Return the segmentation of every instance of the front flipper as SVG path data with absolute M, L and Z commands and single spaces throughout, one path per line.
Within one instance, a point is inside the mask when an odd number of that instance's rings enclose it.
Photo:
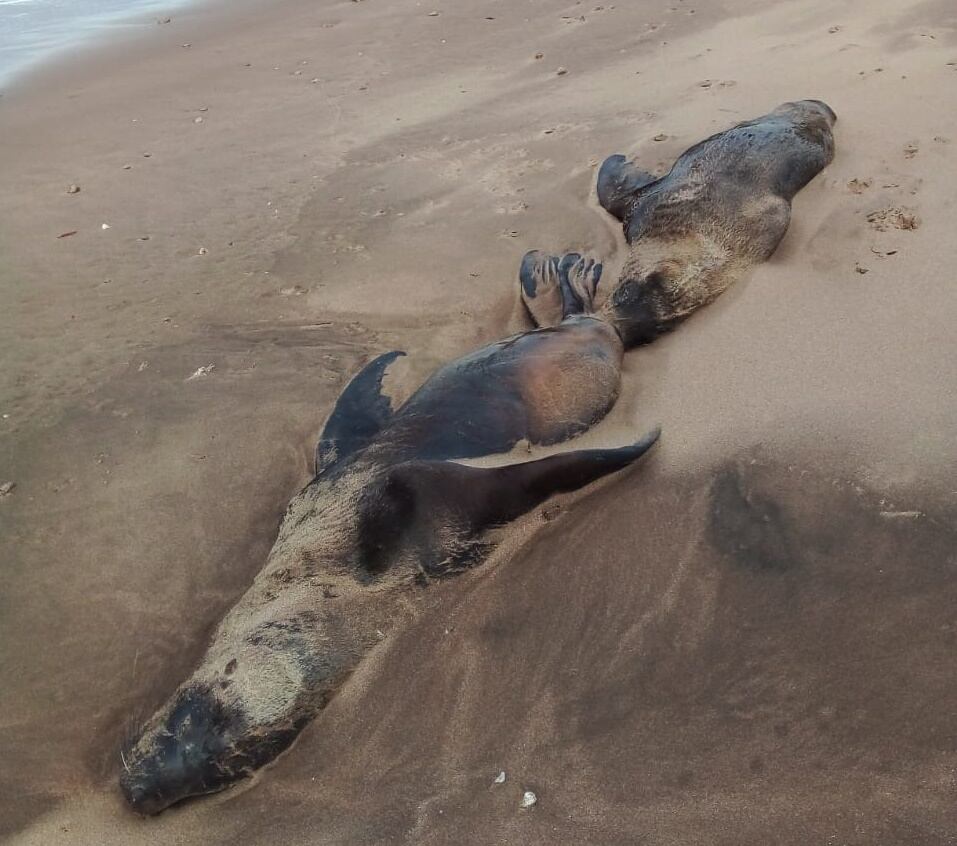
M 388 366 L 397 358 L 406 354 L 401 351 L 392 351 L 381 355 L 369 362 L 349 383 L 340 395 L 324 429 L 316 448 L 315 471 L 317 475 L 327 467 L 366 446 L 393 414 L 390 401 L 381 391 L 383 377 Z
M 448 575 L 477 563 L 476 559 L 485 548 L 480 536 L 487 530 L 507 523 L 526 513 L 553 495 L 579 489 L 604 476 L 624 469 L 651 448 L 659 437 L 660 429 L 656 428 L 634 444 L 618 448 L 583 450 L 553 455 L 539 460 L 492 468 L 480 468 L 447 461 L 413 461 L 395 467 L 375 510 L 390 517 L 384 521 L 374 519 L 365 523 L 376 548 L 382 550 L 402 537 L 404 547 L 411 548 L 420 568 L 429 576 Z M 387 525 L 395 526 L 396 533 L 390 541 Z
M 620 221 L 625 222 L 638 192 L 652 183 L 656 181 L 656 177 L 649 173 L 640 169 L 632 162 L 627 161 L 625 156 L 618 154 L 606 158 L 599 171 L 597 185 L 598 200 L 602 207 Z

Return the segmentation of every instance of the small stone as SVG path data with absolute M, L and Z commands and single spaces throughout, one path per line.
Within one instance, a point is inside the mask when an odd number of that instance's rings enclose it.
M 198 116 L 194 118 L 193 123 L 198 124 L 203 123 L 204 119 L 202 116 Z
M 157 19 L 157 24 L 169 24 L 171 21 L 171 17 L 161 19 Z
M 869 272 L 869 269 L 859 264 L 855 264 L 855 269 L 857 273 L 863 275 Z
M 0 497 L 5 497 L 12 493 L 16 486 L 16 483 L 12 482 L 5 482 L 0 485 Z
M 666 140 L 668 136 L 667 135 L 663 133 L 659 133 L 653 137 L 653 141 L 660 142 Z
M 537 52 L 534 56 L 535 61 L 536 60 L 540 60 L 544 57 L 544 53 L 540 52 Z
M 191 43 L 185 43 L 181 44 L 182 49 L 183 48 L 185 48 L 187 49 L 191 47 Z
M 828 33 L 833 34 L 837 33 L 841 30 L 840 26 L 835 25 L 830 27 L 829 26 Z
M 568 72 L 566 68 L 564 67 L 559 67 L 556 71 L 556 75 L 558 76 L 562 76 L 567 74 Z
M 432 17 L 436 17 L 440 15 L 440 12 L 434 10 L 430 12 L 429 11 L 428 16 Z
M 206 255 L 208 252 L 207 248 L 203 247 L 199 247 L 197 255 Z
M 66 192 L 68 194 L 76 194 L 80 192 L 80 186 L 75 184 L 71 184 L 68 188 Z
M 111 226 L 107 223 L 102 223 L 101 225 L 101 229 L 103 230 L 107 230 L 111 229 Z
M 199 107 L 198 110 L 200 112 L 206 112 L 208 111 L 208 107 L 204 106 L 205 107 Z
M 500 771 L 496 777 L 494 778 L 493 783 L 497 785 L 505 784 L 507 777 L 505 771 Z
M 521 808 L 526 809 L 533 807 L 538 801 L 537 795 L 532 790 L 526 790 L 523 794 L 521 802 Z
M 126 164 L 124 165 L 123 165 L 122 169 L 127 170 L 133 169 L 131 164 Z
M 149 241 L 151 236 L 147 235 L 141 235 L 140 237 L 139 235 L 137 240 L 144 241 Z

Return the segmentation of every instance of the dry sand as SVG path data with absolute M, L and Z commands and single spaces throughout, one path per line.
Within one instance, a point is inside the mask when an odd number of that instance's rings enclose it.
M 140 39 L 70 57 L 6 91 L 0 103 L 0 480 L 17 484 L 0 502 L 0 832 L 16 844 L 344 843 L 957 844 L 955 425 L 957 16 L 953 2 L 890 1 L 560 3 L 549 0 L 287 2 L 182 11 Z M 797 197 L 790 232 L 772 260 L 673 335 L 628 356 L 622 402 L 587 440 L 616 444 L 660 421 L 665 433 L 653 460 L 591 495 L 525 525 L 489 567 L 429 590 L 289 753 L 247 788 L 141 820 L 129 813 L 114 788 L 123 733 L 190 672 L 216 622 L 258 571 L 286 500 L 306 478 L 316 432 L 343 382 L 369 354 L 400 346 L 411 353 L 391 386 L 404 395 L 440 361 L 522 326 L 514 277 L 526 248 L 588 248 L 608 258 L 607 286 L 624 256 L 621 234 L 592 198 L 597 163 L 610 152 L 630 152 L 655 169 L 710 132 L 803 96 L 825 99 L 838 113 L 836 162 Z M 519 810 L 522 789 L 539 794 L 535 808 Z

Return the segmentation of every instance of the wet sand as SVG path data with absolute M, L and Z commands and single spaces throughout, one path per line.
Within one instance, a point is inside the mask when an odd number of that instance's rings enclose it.
M 954 648 L 957 395 L 949 371 L 957 356 L 954 228 L 957 20 L 948 2 L 730 3 L 700 9 L 684 0 L 609 6 L 540 2 L 290 3 L 183 11 L 145 37 L 49 66 L 0 98 L 0 481 L 17 484 L 0 502 L 0 832 L 8 843 L 236 843 L 943 844 L 957 842 Z M 665 432 L 653 458 L 597 490 L 523 522 L 487 567 L 414 596 L 410 611 L 291 750 L 249 786 L 141 821 L 126 810 L 115 787 L 122 737 L 190 672 L 215 624 L 259 570 L 286 502 L 306 479 L 318 431 L 344 381 L 372 354 L 398 347 L 410 353 L 389 383 L 395 397 L 407 395 L 439 362 L 526 325 L 517 301 L 517 264 L 527 248 L 591 250 L 607 258 L 606 287 L 625 256 L 618 227 L 594 202 L 596 166 L 610 152 L 635 154 L 653 171 L 711 132 L 803 96 L 824 99 L 838 112 L 836 161 L 796 198 L 790 232 L 772 260 L 670 336 L 628 356 L 620 404 L 583 441 L 620 444 L 659 421 Z M 519 810 L 522 789 L 539 795 L 534 809 Z

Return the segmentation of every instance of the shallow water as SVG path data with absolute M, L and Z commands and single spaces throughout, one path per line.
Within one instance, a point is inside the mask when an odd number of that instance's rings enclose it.
M 152 25 L 178 3 L 167 0 L 0 0 L 0 84 L 7 84 L 12 79 L 43 60 L 81 44 L 88 44 L 96 39 L 108 40 L 110 36 L 129 29 Z

